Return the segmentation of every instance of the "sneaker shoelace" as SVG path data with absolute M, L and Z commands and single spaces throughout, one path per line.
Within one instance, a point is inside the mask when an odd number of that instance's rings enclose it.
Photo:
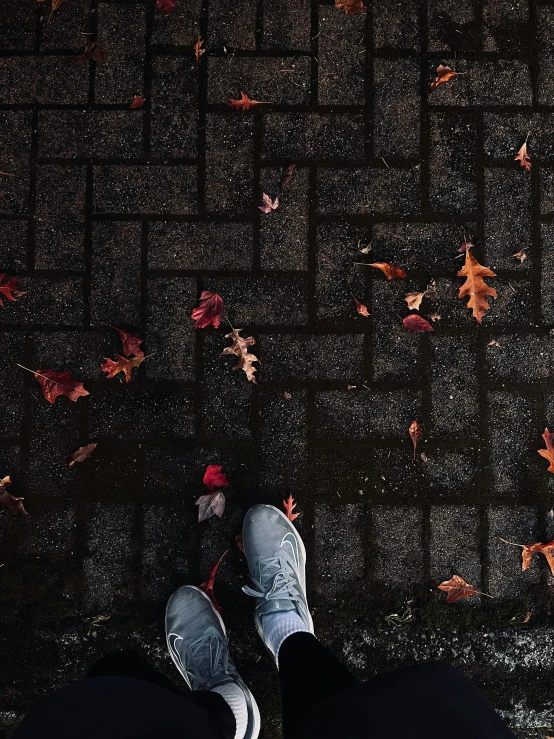
M 173 650 L 181 667 L 190 679 L 192 690 L 207 690 L 221 682 L 221 678 L 234 674 L 233 666 L 229 662 L 228 639 L 221 634 L 216 629 L 210 628 L 202 636 L 188 644 L 181 654 L 176 647 L 176 643 L 180 637 L 173 642 Z
M 299 583 L 295 564 L 291 557 L 282 549 L 273 557 L 260 560 L 258 564 L 258 578 L 250 576 L 255 587 L 245 585 L 241 588 L 246 594 L 264 601 L 279 600 L 288 600 L 295 604 L 297 610 L 302 618 L 306 620 L 306 608 L 301 588 Z

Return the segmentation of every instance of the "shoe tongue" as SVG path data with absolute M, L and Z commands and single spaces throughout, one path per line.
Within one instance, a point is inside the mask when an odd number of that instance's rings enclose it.
M 270 613 L 290 611 L 295 611 L 296 609 L 294 604 L 290 600 L 286 599 L 278 600 L 280 599 L 272 599 L 264 602 L 260 605 L 258 611 L 260 615 L 266 615 Z

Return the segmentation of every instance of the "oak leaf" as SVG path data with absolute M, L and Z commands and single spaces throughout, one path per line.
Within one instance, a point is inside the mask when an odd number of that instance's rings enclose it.
M 340 10 L 344 10 L 346 15 L 352 15 L 366 12 L 366 7 L 361 0 L 335 0 L 335 8 Z
M 108 378 L 114 378 L 118 373 L 123 372 L 127 383 L 131 382 L 132 374 L 132 369 L 135 367 L 139 367 L 146 358 L 143 356 L 126 358 L 117 353 L 117 362 L 109 358 L 105 358 L 105 363 L 99 368 L 106 373 Z
M 420 427 L 417 421 L 413 421 L 410 425 L 408 432 L 412 441 L 413 447 L 413 458 L 415 461 L 416 450 L 418 442 L 422 435 Z
M 370 316 L 367 306 L 360 302 L 355 298 L 353 298 L 355 303 L 356 311 L 357 311 L 359 315 L 366 317 Z
M 437 588 L 448 593 L 446 603 L 453 603 L 458 600 L 476 594 L 485 595 L 488 597 L 493 597 L 476 590 L 473 585 L 468 584 L 461 576 L 454 575 L 450 580 L 442 582 Z
M 279 205 L 279 199 L 278 195 L 273 201 L 266 193 L 262 193 L 262 198 L 264 205 L 258 207 L 262 213 L 267 214 L 277 209 Z
M 554 576 L 554 540 L 545 544 L 537 543 L 530 545 L 524 545 L 505 540 L 501 537 L 497 538 L 504 543 L 514 546 L 522 547 L 522 572 L 528 569 L 531 563 L 532 558 L 535 553 L 542 553 L 545 557 L 552 573 Z
M 436 76 L 430 84 L 430 88 L 434 89 L 443 84 L 459 74 L 453 70 L 448 66 L 443 65 L 439 65 L 436 69 Z
M 258 105 L 265 104 L 269 104 L 268 102 L 252 100 L 245 93 L 241 91 L 241 99 L 229 99 L 228 102 L 229 107 L 231 107 L 237 110 L 247 111 L 252 107 Z
M 216 515 L 221 518 L 224 514 L 226 500 L 223 491 L 218 491 L 203 495 L 194 503 L 199 506 L 198 515 L 198 523 L 208 519 L 214 515 Z
M 90 457 L 92 453 L 98 445 L 95 443 L 91 443 L 81 447 L 75 452 L 71 456 L 70 461 L 68 466 L 73 466 L 77 462 L 82 462 Z
M 221 614 L 221 609 L 215 598 L 214 587 L 215 578 L 222 559 L 224 558 L 228 551 L 227 549 L 218 560 L 210 566 L 210 573 L 207 579 L 198 586 L 210 599 L 218 613 Z
M 390 280 L 396 278 L 404 279 L 408 274 L 403 270 L 389 263 L 385 262 L 369 263 L 368 265 L 381 270 L 387 279 Z
M 238 364 L 233 368 L 234 370 L 241 369 L 245 372 L 248 380 L 256 383 L 256 379 L 254 375 L 258 368 L 253 367 L 253 362 L 259 363 L 259 359 L 255 355 L 248 352 L 248 348 L 256 343 L 253 337 L 244 338 L 239 335 L 242 329 L 232 329 L 232 332 L 226 335 L 225 338 L 229 338 L 233 341 L 232 346 L 224 348 L 222 355 L 233 354 L 239 358 Z
M 204 41 L 198 35 L 194 44 L 193 43 L 193 48 L 195 53 L 195 57 L 198 64 L 202 56 L 207 50 L 202 48 Z
M 75 380 L 71 378 L 72 371 L 68 370 L 64 371 L 54 371 L 50 369 L 32 371 L 35 377 L 41 386 L 45 399 L 53 405 L 57 397 L 62 395 L 68 398 L 72 401 L 76 402 L 79 397 L 88 396 L 89 392 L 85 390 L 82 382 Z
M 225 475 L 221 472 L 222 466 L 216 465 L 207 465 L 203 478 L 203 483 L 208 489 L 212 491 L 216 488 L 229 486 L 229 482 L 227 480 Z
M 26 514 L 27 513 L 22 502 L 25 498 L 14 496 L 6 490 L 6 486 L 11 484 L 10 476 L 5 476 L 0 482 L 0 503 L 11 510 L 13 513 L 20 512 Z
M 469 249 L 467 249 L 465 263 L 462 269 L 456 275 L 466 277 L 466 282 L 460 287 L 458 297 L 461 298 L 470 296 L 467 307 L 473 310 L 473 315 L 480 324 L 484 314 L 490 307 L 486 299 L 487 296 L 496 297 L 497 293 L 495 289 L 487 285 L 482 277 L 493 277 L 497 275 L 488 268 L 480 265 Z
M 203 328 L 211 325 L 215 328 L 219 328 L 223 306 L 223 300 L 218 294 L 208 291 L 202 291 L 198 307 L 194 308 L 191 314 L 192 319 L 196 321 L 195 328 Z
M 548 460 L 550 464 L 547 470 L 554 473 L 554 433 L 549 432 L 548 428 L 546 428 L 542 436 L 545 443 L 546 449 L 541 449 L 537 450 L 540 455 Z
M 296 167 L 296 164 L 289 164 L 286 168 L 280 182 L 280 188 L 282 192 L 287 185 L 288 185 L 293 178 L 293 172 Z
M 301 514 L 293 512 L 297 505 L 291 493 L 287 499 L 283 499 L 282 504 L 286 515 L 288 519 L 292 522 Z
M 156 0 L 156 7 L 160 9 L 169 14 L 173 10 L 175 6 L 175 0 Z
M 131 109 L 137 109 L 141 108 L 146 101 L 146 98 L 141 96 L 135 95 L 129 107 Z
M 103 324 L 117 331 L 119 334 L 122 344 L 122 350 L 124 355 L 127 356 L 144 357 L 144 353 L 140 346 L 143 342 L 143 340 L 130 334 L 119 328 L 108 324 Z
M 6 273 L 0 273 L 0 306 L 3 306 L 2 296 L 9 301 L 14 301 L 26 293 L 26 292 L 18 290 L 18 278 L 14 277 L 7 278 Z
M 410 314 L 403 319 L 403 326 L 408 330 L 416 332 L 432 332 L 435 330 L 430 323 L 425 319 L 419 315 L 415 314 Z
M 531 168 L 531 161 L 528 155 L 527 150 L 527 142 L 526 140 L 520 149 L 514 159 L 520 162 L 520 166 L 524 167 L 528 172 Z

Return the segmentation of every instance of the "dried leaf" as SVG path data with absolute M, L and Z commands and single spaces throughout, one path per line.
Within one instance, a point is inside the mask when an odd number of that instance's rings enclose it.
M 232 332 L 226 335 L 225 338 L 229 338 L 233 341 L 232 346 L 224 348 L 222 355 L 233 354 L 239 358 L 239 362 L 233 369 L 242 369 L 246 374 L 248 380 L 257 383 L 254 374 L 258 369 L 251 365 L 255 362 L 259 363 L 259 359 L 254 355 L 248 352 L 248 347 L 256 343 L 253 337 L 244 338 L 239 335 L 242 329 L 232 329 Z
M 546 428 L 542 436 L 545 443 L 546 449 L 539 449 L 538 453 L 549 461 L 549 466 L 547 470 L 554 473 L 554 433 L 549 432 L 548 428 Z
M 54 12 L 58 10 L 67 0 L 52 0 L 52 7 L 51 12 Z
M 127 383 L 131 382 L 133 368 L 141 365 L 145 358 L 144 356 L 127 358 L 117 354 L 117 362 L 109 358 L 105 358 L 105 364 L 101 365 L 100 369 L 106 373 L 108 378 L 114 378 L 118 373 L 123 372 Z
M 244 555 L 245 553 L 242 534 L 237 534 L 235 537 L 235 541 L 238 548 Z
M 387 279 L 390 280 L 395 278 L 399 278 L 403 279 L 407 276 L 406 272 L 400 268 L 398 268 L 393 265 L 389 263 L 383 262 L 379 262 L 375 263 L 371 263 L 367 265 L 381 270 Z
M 11 484 L 10 476 L 5 476 L 0 482 L 0 503 L 11 510 L 13 513 L 20 512 L 26 514 L 27 513 L 22 502 L 25 498 L 14 496 L 6 490 L 6 486 Z
M 196 321 L 195 328 L 203 328 L 211 325 L 215 328 L 219 328 L 223 306 L 223 300 L 218 294 L 208 291 L 202 291 L 198 307 L 194 308 L 191 314 L 192 319 Z
M 452 70 L 449 66 L 439 65 L 436 69 L 436 73 L 437 75 L 431 83 L 430 88 L 434 89 L 443 84 L 447 82 L 454 77 L 458 75 L 458 73 Z
M 520 162 L 520 166 L 524 167 L 528 172 L 531 168 L 531 161 L 528 155 L 527 150 L 527 142 L 526 140 L 520 149 L 514 159 Z
M 469 584 L 460 576 L 454 575 L 450 580 L 442 582 L 437 588 L 449 594 L 445 603 L 453 603 L 458 600 L 475 594 L 486 595 L 477 590 L 473 586 Z
M 221 472 L 222 466 L 216 465 L 207 465 L 203 478 L 203 483 L 208 489 L 212 491 L 216 488 L 225 487 L 230 484 L 227 480 L 225 475 Z
M 366 8 L 361 0 L 335 0 L 335 8 L 340 10 L 344 10 L 346 15 L 353 15 L 366 12 Z
M 461 253 L 467 252 L 470 249 L 474 248 L 474 245 L 466 240 L 465 238 L 464 241 L 462 245 L 456 250 Z
M 63 395 L 75 402 L 79 397 L 88 396 L 89 392 L 85 390 L 82 382 L 71 379 L 72 371 L 68 370 L 59 372 L 48 369 L 32 371 L 35 377 L 41 386 L 45 399 L 53 405 L 57 397 Z
M 419 315 L 415 314 L 410 314 L 403 319 L 403 326 L 408 330 L 416 332 L 432 332 L 435 330 L 428 321 Z
M 285 511 L 287 518 L 292 522 L 301 514 L 293 512 L 297 505 L 292 495 L 290 494 L 287 500 L 283 499 L 282 504 Z
M 208 579 L 206 580 L 198 586 L 202 591 L 206 593 L 212 602 L 217 612 L 221 615 L 221 609 L 215 598 L 214 591 L 214 585 L 215 579 L 220 563 L 227 553 L 227 549 L 220 558 L 214 564 L 210 566 L 210 573 Z
M 193 46 L 197 63 L 201 63 L 200 62 L 201 57 L 207 50 L 202 48 L 204 42 L 198 34 L 195 42 Z
M 431 319 L 434 322 L 441 320 L 441 316 L 438 314 L 434 313 L 432 314 L 428 314 L 427 317 Z
M 146 101 L 146 98 L 141 96 L 135 95 L 129 107 L 131 109 L 137 109 L 141 108 Z
M 459 289 L 459 298 L 470 296 L 467 307 L 471 309 L 476 319 L 480 324 L 485 313 L 490 307 L 486 299 L 487 296 L 496 297 L 497 293 L 495 289 L 488 286 L 483 279 L 483 277 L 493 277 L 497 275 L 488 268 L 480 265 L 469 249 L 467 249 L 464 267 L 456 275 L 466 277 L 466 281 Z
M 501 347 L 500 343 L 496 340 L 492 339 L 488 344 L 488 346 L 490 346 Z
M 511 255 L 514 258 L 518 259 L 520 263 L 523 263 L 527 257 L 526 253 L 522 250 L 520 250 L 520 251 Z
M 278 208 L 279 204 L 279 200 L 278 195 L 273 201 L 266 193 L 262 193 L 262 198 L 264 205 L 258 207 L 262 213 L 267 214 L 274 210 Z
M 413 458 L 415 461 L 416 450 L 418 442 L 422 435 L 420 427 L 417 421 L 413 421 L 410 425 L 408 432 L 412 441 L 413 445 Z
M 288 391 L 284 391 L 284 392 L 283 396 L 285 400 L 289 400 L 293 397 L 292 396 Z
M 144 357 L 144 353 L 140 346 L 143 342 L 143 340 L 130 334 L 119 328 L 108 324 L 103 324 L 117 331 L 119 334 L 122 344 L 122 350 L 124 355 L 127 356 Z
M 18 284 L 19 278 L 14 277 L 6 278 L 7 277 L 6 273 L 0 273 L 0 306 L 4 305 L 1 296 L 10 301 L 14 301 L 18 298 L 25 294 L 25 292 L 18 290 Z
M 508 541 L 499 536 L 498 539 L 505 543 L 514 546 L 522 547 L 522 572 L 529 568 L 532 558 L 535 553 L 542 553 L 545 557 L 552 573 L 554 576 L 554 540 L 545 544 L 537 543 L 530 545 L 523 545 Z
M 82 462 L 90 457 L 92 453 L 97 446 L 97 443 L 91 443 L 87 445 L 80 447 L 76 452 L 71 455 L 70 461 L 68 466 L 73 466 L 77 462 Z
M 216 492 L 203 495 L 194 503 L 199 506 L 198 515 L 198 521 L 199 523 L 204 521 L 215 515 L 221 518 L 224 512 L 226 499 L 224 494 L 221 490 Z
M 355 298 L 353 298 L 355 303 L 356 310 L 358 314 L 365 317 L 369 317 L 370 315 L 368 311 L 367 306 L 360 302 Z
M 287 185 L 288 185 L 293 178 L 293 172 L 296 167 L 296 164 L 289 164 L 286 168 L 280 182 L 280 188 L 282 192 Z
M 175 6 L 175 0 L 156 0 L 156 7 L 160 9 L 169 14 L 173 10 Z
M 268 102 L 252 100 L 245 93 L 241 91 L 241 99 L 228 99 L 228 105 L 233 108 L 237 110 L 247 111 L 252 107 L 257 105 L 264 104 L 269 104 Z

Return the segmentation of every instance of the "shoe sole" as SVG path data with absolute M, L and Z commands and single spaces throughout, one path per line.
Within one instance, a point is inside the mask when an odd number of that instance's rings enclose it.
M 247 706 L 248 716 L 248 723 L 244 739 L 257 739 L 261 728 L 261 715 L 256 700 L 248 687 L 240 677 L 240 686 L 244 693 Z M 174 657 L 169 641 L 166 628 L 166 642 L 169 654 L 175 666 L 192 692 L 192 687 L 188 677 Z M 224 636 L 227 637 L 225 625 L 221 616 L 215 609 L 211 600 L 205 592 L 196 586 L 187 586 L 195 590 L 208 600 L 212 609 L 219 621 Z M 166 607 L 166 620 L 167 616 L 168 605 Z

